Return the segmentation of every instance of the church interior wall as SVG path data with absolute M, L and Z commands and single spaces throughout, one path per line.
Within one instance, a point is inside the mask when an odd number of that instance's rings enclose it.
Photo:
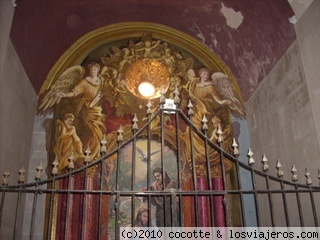
M 320 37 L 319 18 L 320 2 L 315 0 L 309 9 L 301 16 L 295 27 L 297 35 L 297 39 L 290 47 L 263 81 L 255 92 L 246 103 L 248 124 L 251 147 L 257 160 L 257 168 L 261 169 L 262 164 L 261 161 L 264 153 L 268 159 L 270 166 L 270 173 L 276 174 L 276 166 L 278 159 L 284 167 L 284 179 L 291 180 L 291 169 L 293 164 L 298 170 L 299 182 L 306 183 L 305 175 L 306 168 L 311 175 L 314 183 L 318 182 L 319 154 L 319 121 L 320 117 L 319 112 L 319 76 L 319 52 L 313 50 L 319 48 L 319 35 Z M 312 212 L 306 212 L 305 216 L 311 216 Z M 304 210 L 307 211 L 311 208 L 305 207 Z M 297 221 L 299 218 L 292 218 Z
M 314 1 L 305 14 L 300 17 L 295 27 L 298 39 L 291 46 L 255 92 L 246 103 L 250 144 L 258 163 L 261 159 L 262 154 L 266 154 L 275 170 L 276 160 L 280 160 L 285 167 L 285 174 L 289 179 L 292 162 L 297 166 L 300 176 L 299 181 L 304 182 L 304 168 L 308 167 L 315 182 L 317 180 L 319 156 L 320 112 L 319 100 L 320 94 L 320 85 L 319 81 L 320 71 L 319 64 L 320 60 L 319 45 L 320 27 L 318 23 L 320 8 L 320 1 Z M 6 170 L 11 173 L 11 181 L 15 182 L 18 176 L 18 171 L 22 166 L 26 169 L 28 180 L 33 180 L 33 174 L 41 159 L 46 158 L 46 148 L 44 144 L 45 132 L 44 119 L 35 116 L 37 101 L 37 96 L 22 66 L 9 37 L 9 33 L 14 12 L 14 8 L 10 1 L 0 1 L 0 27 L 1 31 L 0 54 L 0 95 L 1 99 L 0 106 L 1 117 L 0 122 L 0 170 L 2 174 Z M 4 227 L 1 236 L 11 236 L 13 229 Z M 14 215 L 4 212 L 8 218 L 6 222 L 10 223 L 14 219 Z M 24 223 L 26 229 L 29 223 Z
M 5 172 L 9 172 L 11 176 L 10 179 L 10 184 L 17 184 L 18 175 L 18 171 L 23 168 L 27 176 L 29 167 L 30 157 L 32 150 L 33 127 L 37 102 L 37 96 L 26 74 L 13 45 L 9 37 L 9 34 L 14 13 L 14 7 L 10 1 L 0 1 L 0 30 L 1 34 L 0 51 L 0 71 L 1 75 L 0 82 L 0 116 L 0 167 L 1 175 Z M 3 214 L 6 216 L 2 223 L 1 238 L 8 239 L 12 236 L 14 216 L 11 209 L 15 208 L 17 194 L 9 194 L 5 197 L 8 204 Z M 18 230 L 17 235 L 21 236 L 23 227 L 22 226 L 23 213 L 19 214 Z

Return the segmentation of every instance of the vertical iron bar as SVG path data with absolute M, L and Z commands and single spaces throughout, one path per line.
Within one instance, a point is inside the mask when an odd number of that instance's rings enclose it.
M 241 213 L 243 226 L 246 226 L 246 220 L 244 212 L 243 197 L 243 193 L 244 192 L 240 191 L 240 197 Z M 242 188 L 242 184 L 240 174 L 240 170 L 239 161 L 237 158 L 236 163 L 236 168 L 238 183 L 238 189 L 243 190 Z
M 17 220 L 20 207 L 21 201 L 21 186 L 19 189 L 17 200 L 15 215 L 14 228 L 13 236 L 13 240 L 17 239 L 16 238 L 17 230 L 17 226 L 18 220 Z
M 314 197 L 311 187 L 309 186 L 310 193 L 310 197 L 312 208 L 313 215 L 314 219 L 315 227 L 317 227 L 318 229 L 319 225 L 318 222 L 317 213 L 315 205 Z
M 150 178 L 151 178 L 151 164 L 150 160 L 151 144 L 151 127 L 150 129 L 151 121 L 148 125 L 147 130 L 147 185 L 149 189 L 151 182 L 152 182 Z M 148 122 L 149 122 L 151 117 L 151 113 L 148 113 L 147 116 Z
M 99 190 L 100 188 L 99 199 L 99 207 L 98 212 L 99 210 L 98 223 L 98 240 L 101 240 L 102 234 L 102 214 L 103 192 L 102 194 L 103 188 L 103 170 L 103 161 L 102 161 L 99 163 L 100 167 L 100 177 L 99 181 L 100 183 Z M 105 152 L 102 152 L 102 157 L 105 156 Z
M 151 196 L 148 194 L 147 200 L 148 198 L 147 203 L 148 213 L 148 217 L 151 216 Z M 148 220 L 148 227 L 151 227 L 151 221 Z M 149 188 L 148 190 L 150 190 Z
M 226 175 L 225 169 L 224 156 L 222 146 L 222 142 L 219 143 L 220 151 L 220 155 L 221 167 L 223 182 L 224 200 L 223 198 L 224 205 L 225 219 L 226 223 L 226 227 L 229 227 L 229 222 L 230 220 L 228 210 L 228 197 L 227 192 Z
M 5 192 L 4 189 L 1 195 L 0 210 L 0 228 L 1 230 L 2 222 L 2 218 L 4 206 L 5 198 Z
M 37 179 L 36 182 L 35 190 L 34 194 L 33 203 L 31 219 L 30 230 L 30 240 L 33 240 L 34 236 L 34 227 L 36 211 L 36 207 L 38 191 L 37 192 L 39 185 L 38 186 L 39 179 Z
M 160 117 L 161 129 L 161 157 L 162 179 L 162 185 L 164 189 L 165 187 L 165 173 L 164 158 L 164 146 L 165 142 L 164 125 L 164 113 L 162 108 L 161 111 Z M 166 225 L 166 212 L 167 206 L 166 208 L 167 200 L 167 195 L 164 194 L 162 197 L 163 197 L 163 206 L 164 212 L 163 210 L 164 218 L 163 216 L 164 222 L 164 227 L 168 227 Z M 170 220 L 172 224 L 172 214 L 170 214 Z
M 116 184 L 115 188 L 116 194 L 115 209 L 115 239 L 119 239 L 119 226 L 120 208 L 120 203 L 119 186 L 120 166 L 120 163 L 121 149 L 119 148 L 118 152 L 117 156 L 116 167 Z M 119 144 L 119 147 L 121 146 L 122 140 L 120 139 L 118 140 Z
M 86 227 L 86 222 L 87 204 L 87 191 L 86 193 L 87 187 L 87 176 L 88 178 L 87 168 L 85 168 L 84 173 L 84 185 L 83 190 L 84 188 L 83 197 L 82 214 L 82 230 L 81 239 L 83 240 L 85 239 Z M 88 165 L 88 162 L 84 163 L 87 165 Z
M 207 181 L 209 189 L 209 190 L 211 193 L 213 192 L 211 176 L 211 171 L 209 155 L 208 143 L 207 130 L 208 129 L 204 130 L 205 137 L 204 141 L 205 147 L 205 152 L 207 168 Z M 214 226 L 214 216 L 213 199 L 213 195 L 211 194 L 209 195 L 210 211 L 210 217 L 211 225 Z
M 194 190 L 195 194 L 191 196 L 194 196 L 195 204 L 195 209 L 196 227 L 200 226 L 199 225 L 198 207 L 198 202 L 197 185 L 197 180 L 196 169 L 195 156 L 194 141 L 193 136 L 194 134 L 193 129 L 193 125 L 192 116 L 190 116 L 190 119 L 191 125 L 189 126 L 190 130 L 190 138 L 191 152 L 192 168 L 193 172 L 193 176 Z
M 135 182 L 135 177 L 136 159 L 136 137 L 134 137 L 132 143 L 132 171 L 131 188 L 132 192 L 134 190 Z M 131 226 L 134 227 L 133 222 L 134 224 L 135 216 L 135 197 L 136 196 L 132 195 L 132 199 L 131 214 Z M 133 129 L 133 134 L 135 135 L 137 130 L 135 129 Z
M 64 238 L 67 239 L 68 239 L 68 228 L 70 231 L 69 226 L 70 219 L 69 221 L 70 202 L 70 194 L 71 178 L 71 171 L 73 170 L 69 169 L 68 181 L 67 186 L 67 196 L 66 201 L 65 199 L 67 205 L 66 208 L 65 225 L 65 230 L 64 228 L 65 233 Z
M 290 220 L 288 216 L 288 209 L 286 197 L 284 190 L 284 184 L 282 179 L 280 182 L 283 201 L 285 214 L 285 218 L 287 227 L 290 227 Z
M 115 239 L 120 239 L 119 223 L 120 211 L 120 195 L 118 189 L 116 192 L 116 197 L 115 195 L 116 199 L 115 206 L 116 210 L 115 215 Z
M 272 227 L 275 227 L 274 214 L 273 204 L 271 192 L 269 191 L 270 189 L 269 180 L 269 176 L 267 173 L 266 178 L 266 184 L 268 192 L 268 196 L 269 202 L 270 211 L 271 219 Z
M 298 208 L 299 216 L 300 223 L 301 227 L 304 227 L 304 222 L 302 210 L 300 197 L 298 189 L 298 187 L 295 183 L 296 196 Z
M 150 122 L 147 127 L 147 188 L 149 192 L 152 189 L 150 188 L 151 182 L 150 180 L 151 176 L 151 164 L 150 160 L 151 144 L 151 127 L 150 129 L 151 122 Z M 152 196 L 148 195 L 148 216 L 151 216 L 151 197 Z M 151 118 L 151 112 L 148 111 L 147 113 L 147 117 L 148 121 L 149 122 Z M 149 228 L 151 223 L 149 220 L 148 223 Z
M 260 214 L 259 210 L 260 210 L 259 206 L 258 195 L 256 187 L 256 179 L 254 170 L 252 166 L 251 167 L 251 177 L 253 186 L 254 196 L 255 206 L 256 210 L 257 226 L 260 227 L 261 225 Z
M 177 139 L 176 137 L 177 145 L 177 165 L 178 183 L 178 189 L 176 189 L 180 192 L 182 190 L 181 181 L 182 183 L 181 176 L 181 163 L 180 156 L 181 146 L 179 128 L 180 130 L 179 118 L 179 114 L 180 113 L 176 112 L 176 133 Z M 180 226 L 183 220 L 182 207 L 182 198 L 180 193 L 178 199 L 179 199 L 178 206 L 179 206 L 179 210 L 177 214 L 179 214 L 179 216 L 175 216 L 179 218 L 179 222 Z M 175 226 L 177 226 L 177 220 L 175 223 Z
M 178 216 L 177 215 L 179 214 L 179 210 L 177 210 L 177 206 L 176 199 L 177 199 L 176 192 L 172 192 L 170 196 L 167 196 L 171 198 L 171 212 L 172 220 L 171 218 L 172 222 L 172 227 L 177 227 L 177 220 Z
M 50 199 L 49 214 L 49 222 L 48 226 L 47 239 L 50 240 L 52 236 L 52 228 L 53 212 L 54 201 L 55 185 L 55 178 L 53 178 L 52 181 L 51 191 L 50 195 Z

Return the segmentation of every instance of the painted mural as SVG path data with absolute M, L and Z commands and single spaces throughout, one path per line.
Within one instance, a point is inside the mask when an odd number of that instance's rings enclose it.
M 150 104 L 151 117 L 159 108 L 160 91 L 168 99 L 173 99 L 178 95 L 180 99 L 178 107 L 187 113 L 188 104 L 192 103 L 194 107 L 193 123 L 198 129 L 202 128 L 204 119 L 207 123 L 209 140 L 217 144 L 220 130 L 223 137 L 223 148 L 231 154 L 235 128 L 233 118 L 245 118 L 245 109 L 241 94 L 227 72 L 219 71 L 204 65 L 199 58 L 194 57 L 187 51 L 169 42 L 154 38 L 151 32 L 143 32 L 140 37 L 119 40 L 98 46 L 92 50 L 80 64 L 67 67 L 57 79 L 53 79 L 39 97 L 39 113 L 52 112 L 53 120 L 48 163 L 57 169 L 57 174 L 67 173 L 70 167 L 75 168 L 83 167 L 86 162 L 91 163 L 101 158 L 101 142 L 106 141 L 107 153 L 118 147 L 119 130 L 125 140 L 133 135 L 132 126 L 134 117 L 140 130 L 148 121 L 146 104 Z M 103 167 L 103 189 L 124 191 L 128 190 L 143 191 L 151 190 L 160 191 L 167 189 L 191 189 L 190 185 L 192 180 L 190 128 L 181 121 L 179 132 L 182 152 L 177 152 L 175 120 L 169 115 L 165 115 L 165 148 L 161 151 L 160 138 L 162 129 L 159 117 L 154 118 L 149 128 L 152 133 L 150 159 L 147 159 L 147 133 L 143 130 L 137 140 L 134 153 L 132 143 L 127 145 L 118 153 L 105 160 Z M 143 219 L 148 217 L 142 209 L 150 203 L 152 207 L 150 220 L 152 226 L 172 226 L 172 216 L 178 211 L 171 208 L 180 205 L 172 199 L 168 209 L 163 209 L 164 199 L 137 197 L 133 200 L 136 209 L 132 209 L 132 199 L 121 196 L 119 221 L 122 226 L 130 225 L 133 220 L 133 212 L 137 212 L 135 221 L 136 225 L 144 225 Z M 202 139 L 195 134 L 194 139 L 196 166 L 196 179 L 207 178 L 206 160 L 209 155 L 210 163 L 211 179 L 221 178 L 220 156 L 214 148 L 210 149 L 207 156 Z M 154 84 L 164 81 L 151 97 L 142 97 L 134 83 L 150 76 L 154 78 L 161 76 Z M 115 217 L 113 209 L 114 201 L 111 196 L 105 204 L 108 208 L 108 226 L 112 228 Z M 93 167 L 89 174 L 92 179 L 98 178 L 100 173 L 97 167 Z M 158 66 L 145 73 L 144 71 L 151 63 Z M 226 170 L 231 173 L 233 168 L 231 163 L 226 162 Z M 147 180 L 148 165 L 152 171 Z M 230 181 L 231 188 L 236 186 L 235 182 Z M 178 177 L 178 167 L 181 174 L 181 181 Z M 134 170 L 132 166 L 133 158 L 135 162 Z

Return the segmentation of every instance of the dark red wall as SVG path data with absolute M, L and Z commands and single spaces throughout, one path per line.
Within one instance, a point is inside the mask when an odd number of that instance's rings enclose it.
M 12 27 L 11 38 L 20 58 L 37 93 L 51 68 L 62 54 L 77 40 L 85 34 L 95 29 L 114 23 L 135 21 L 152 22 L 166 25 L 184 32 L 198 39 L 215 52 L 230 68 L 237 79 L 245 99 L 248 99 L 259 83 L 266 75 L 295 39 L 294 27 L 287 19 L 294 14 L 287 0 L 249 0 L 245 1 L 233 0 L 157 0 L 91 0 L 18 0 Z M 230 10 L 241 13 L 243 17 L 242 23 L 236 28 L 230 27 L 221 11 L 222 5 Z

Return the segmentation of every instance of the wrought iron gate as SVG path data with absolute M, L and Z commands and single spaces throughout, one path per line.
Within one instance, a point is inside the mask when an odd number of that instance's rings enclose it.
M 149 216 L 162 213 L 162 226 L 182 226 L 197 227 L 220 226 L 248 226 L 248 222 L 254 222 L 256 226 L 314 226 L 319 227 L 319 205 L 320 187 L 312 185 L 311 175 L 305 170 L 306 184 L 297 183 L 296 167 L 292 167 L 291 182 L 283 178 L 283 168 L 280 162 L 276 163 L 277 176 L 268 175 L 269 166 L 267 158 L 263 157 L 263 170 L 253 168 L 255 161 L 251 150 L 248 151 L 248 164 L 238 160 L 239 151 L 237 142 L 234 140 L 232 145 L 233 153 L 223 149 L 223 139 L 222 130 L 218 131 L 216 141 L 208 138 L 206 116 L 201 119 L 202 129 L 197 128 L 193 123 L 193 107 L 190 101 L 188 114 L 178 109 L 167 109 L 162 106 L 155 113 L 151 113 L 150 105 L 147 110 L 148 122 L 142 129 L 138 129 L 137 119 L 133 118 L 132 135 L 124 135 L 124 129 L 120 125 L 116 141 L 117 145 L 111 144 L 105 139 L 101 142 L 101 158 L 93 162 L 86 161 L 91 151 L 86 152 L 87 157 L 83 167 L 76 168 L 72 157 L 70 157 L 69 171 L 61 175 L 57 175 L 57 161 L 53 162 L 52 176 L 42 181 L 42 166 L 36 169 L 35 182 L 25 184 L 25 171 L 21 168 L 17 185 L 9 185 L 9 173 L 4 171 L 2 185 L 0 189 L 0 228 L 2 239 L 107 239 L 119 239 L 118 231 L 120 226 L 129 225 L 134 226 L 136 217 L 135 213 L 142 205 L 146 206 Z M 161 157 L 159 173 L 164 180 L 168 168 L 175 169 L 175 176 L 170 176 L 176 185 L 158 191 L 151 187 L 153 182 L 152 156 L 154 152 L 152 141 L 157 142 Z M 137 161 L 144 161 L 146 176 L 146 189 L 136 185 Z M 205 152 L 206 168 L 199 170 L 195 140 L 200 141 Z M 142 139 L 146 145 L 145 156 L 136 157 L 138 143 Z M 174 161 L 166 158 L 165 152 L 168 146 L 175 151 Z M 159 213 L 153 206 L 153 202 L 160 198 L 164 210 Z M 129 146 L 132 153 L 129 163 L 125 162 L 124 149 Z M 213 166 L 211 159 L 211 151 L 219 155 L 218 165 Z M 160 121 L 160 126 L 155 132 L 150 126 L 156 121 Z M 189 142 L 181 141 L 181 134 L 188 135 Z M 191 158 L 185 159 L 186 143 L 191 151 L 187 154 Z M 247 205 L 253 206 L 253 214 L 248 214 Z M 173 128 L 167 129 L 166 121 L 172 121 Z M 124 173 L 128 174 L 125 187 L 122 180 Z M 76 234 L 69 229 L 75 228 L 75 221 L 78 225 Z M 156 223 L 150 217 L 148 224 L 150 226 Z M 244 188 L 244 182 L 252 187 Z M 128 209 L 122 210 L 125 202 Z M 217 168 L 220 172 L 212 173 Z M 188 131 L 181 131 L 182 127 Z

